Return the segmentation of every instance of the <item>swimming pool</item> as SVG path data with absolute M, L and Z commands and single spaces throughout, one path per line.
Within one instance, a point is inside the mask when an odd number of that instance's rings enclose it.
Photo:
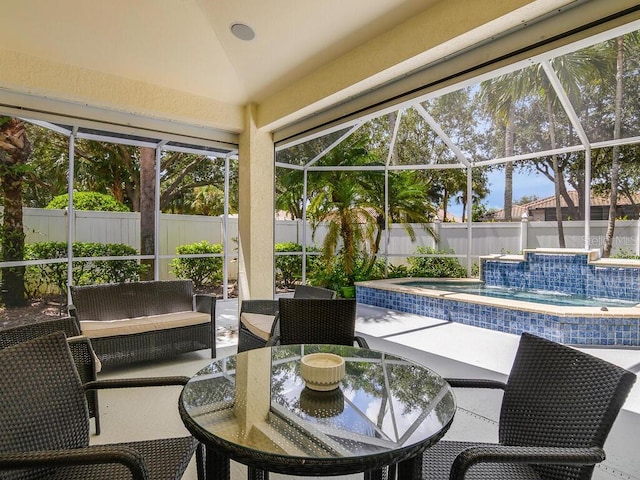
M 486 286 L 482 282 L 468 281 L 412 281 L 403 282 L 403 285 L 432 290 L 444 290 L 457 293 L 465 293 L 487 297 L 507 299 L 557 306 L 602 307 L 633 307 L 638 303 L 633 301 L 602 298 L 597 298 L 551 291 L 535 290 L 524 290 L 495 286 Z
M 500 295 L 478 295 L 479 284 L 477 280 L 461 279 L 454 282 L 444 279 L 410 279 L 404 278 L 357 282 L 356 287 L 356 299 L 361 303 L 453 322 L 514 334 L 519 334 L 526 331 L 554 341 L 570 345 L 640 346 L 640 307 L 630 301 L 594 300 L 596 305 L 574 304 L 575 298 L 568 299 L 569 295 L 547 297 L 539 292 L 525 292 L 528 299 L 516 298 L 509 292 L 485 289 Z M 537 302 L 532 301 L 532 296 L 539 297 Z

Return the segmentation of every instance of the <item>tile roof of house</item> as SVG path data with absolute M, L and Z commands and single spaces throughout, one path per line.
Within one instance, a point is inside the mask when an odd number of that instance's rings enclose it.
M 522 205 L 512 205 L 512 219 L 521 218 L 523 214 L 533 210 L 537 210 L 555 207 L 555 196 L 550 196 L 545 198 L 536 200 Z M 606 206 L 610 205 L 609 195 L 596 195 L 592 194 L 591 199 L 591 206 Z M 619 196 L 616 204 L 621 205 L 640 204 L 640 193 L 633 194 L 633 203 L 625 196 Z M 499 209 L 486 216 L 487 218 L 494 219 L 504 219 L 504 209 Z M 569 189 L 568 194 L 575 205 L 578 205 L 578 191 Z M 567 204 L 565 199 L 561 197 L 561 206 L 566 208 Z

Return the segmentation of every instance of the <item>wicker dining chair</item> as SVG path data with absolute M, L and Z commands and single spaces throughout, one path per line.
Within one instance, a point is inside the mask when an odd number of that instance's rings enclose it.
M 81 336 L 80 328 L 75 318 L 66 316 L 38 322 L 33 322 L 4 329 L 0 329 L 0 349 L 62 330 L 68 339 L 69 345 L 74 361 L 82 382 L 86 383 L 97 379 L 97 373 L 100 369 L 98 360 L 93 350 L 90 340 Z M 100 418 L 97 390 L 86 391 L 90 419 L 94 418 L 95 433 L 100 435 Z
M 30 479 L 64 480 L 79 479 L 179 479 L 196 452 L 198 477 L 204 479 L 203 448 L 192 436 L 114 444 L 89 446 L 89 421 L 85 394 L 85 389 L 120 388 L 174 385 L 184 385 L 189 379 L 185 377 L 166 377 L 96 381 L 83 385 L 75 368 L 67 342 L 61 331 L 8 347 L 0 351 L 0 447 L 0 478 L 15 480 Z
M 238 340 L 238 353 L 251 349 L 264 347 L 269 339 L 276 334 L 278 327 L 278 300 L 267 300 L 258 299 L 254 300 L 242 300 L 239 317 Z M 325 288 L 306 285 L 299 285 L 295 287 L 293 298 L 307 298 L 334 299 L 336 296 L 336 292 Z
M 359 347 L 368 348 L 365 338 L 355 335 L 356 309 L 357 304 L 355 299 L 324 299 L 312 298 L 308 299 L 292 298 L 279 298 L 278 326 L 279 330 L 276 335 L 270 338 L 266 345 L 311 344 L 326 344 L 352 345 L 356 342 Z
M 477 388 L 498 388 L 504 390 L 499 423 L 499 444 L 450 441 L 440 441 L 423 454 L 423 475 L 425 479 L 558 480 L 586 480 L 591 478 L 595 465 L 605 459 L 603 446 L 616 417 L 635 380 L 634 373 L 572 348 L 523 332 L 512 369 L 506 383 L 486 380 L 447 379 L 453 387 Z

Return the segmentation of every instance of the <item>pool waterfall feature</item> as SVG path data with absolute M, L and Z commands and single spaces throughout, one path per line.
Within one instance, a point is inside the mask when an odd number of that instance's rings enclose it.
M 640 261 L 634 260 L 600 258 L 599 250 L 549 249 L 528 249 L 521 255 L 492 255 L 481 257 L 480 279 L 487 287 L 499 287 L 524 292 L 549 293 L 549 304 L 455 292 L 453 288 L 447 289 L 447 282 L 454 284 L 478 284 L 478 279 L 428 279 L 406 278 L 358 282 L 356 286 L 357 302 L 519 335 L 525 331 L 569 345 L 640 346 Z M 556 305 L 550 299 L 558 293 L 591 299 L 596 306 Z M 437 282 L 437 286 L 428 289 L 407 284 L 419 280 Z M 611 300 L 622 300 L 621 306 L 611 306 Z

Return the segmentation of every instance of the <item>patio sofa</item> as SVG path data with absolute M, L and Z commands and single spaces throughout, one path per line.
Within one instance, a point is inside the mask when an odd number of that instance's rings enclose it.
M 211 348 L 212 359 L 216 356 L 215 335 L 215 296 L 193 293 L 192 280 L 171 280 L 167 281 L 150 281 L 70 287 L 72 302 L 69 306 L 69 314 L 77 320 L 82 334 L 90 339 L 95 352 L 103 367 L 119 366 L 136 362 L 170 358 L 182 353 Z

